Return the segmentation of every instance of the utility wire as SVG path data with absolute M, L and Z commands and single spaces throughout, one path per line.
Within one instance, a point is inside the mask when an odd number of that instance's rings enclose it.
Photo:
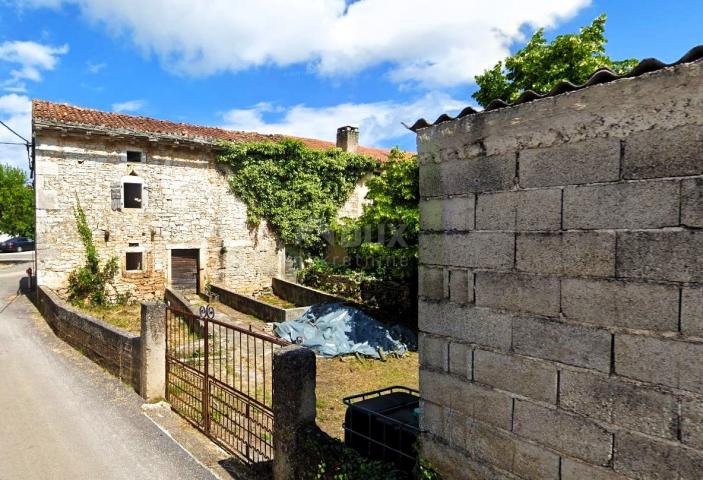
M 24 144 L 30 144 L 30 142 L 28 140 L 11 128 L 6 124 L 2 121 L 0 119 L 0 125 L 4 126 L 6 128 L 15 135 L 21 139 L 26 143 Z
M 11 145 L 24 146 L 28 145 L 26 143 L 16 142 L 0 142 L 0 145 Z

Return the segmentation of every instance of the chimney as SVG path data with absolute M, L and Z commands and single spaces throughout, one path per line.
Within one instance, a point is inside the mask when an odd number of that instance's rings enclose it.
M 344 126 L 337 129 L 337 135 L 336 146 L 344 151 L 352 153 L 356 153 L 359 142 L 359 129 L 356 127 L 348 126 Z

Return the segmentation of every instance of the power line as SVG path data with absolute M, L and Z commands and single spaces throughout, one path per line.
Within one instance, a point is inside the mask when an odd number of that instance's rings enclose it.
M 2 121 L 0 119 L 0 125 L 4 126 L 7 129 L 15 135 L 21 139 L 26 143 L 24 144 L 30 144 L 30 142 L 25 138 L 10 127 Z
M 0 145 L 11 145 L 24 146 L 28 145 L 26 143 L 14 142 L 0 142 Z

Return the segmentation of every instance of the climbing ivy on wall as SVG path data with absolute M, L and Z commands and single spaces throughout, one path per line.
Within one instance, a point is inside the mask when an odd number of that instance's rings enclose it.
M 328 230 L 330 224 L 362 175 L 375 171 L 379 163 L 371 157 L 345 152 L 339 149 L 318 150 L 309 148 L 299 141 L 286 139 L 279 142 L 221 143 L 217 161 L 230 167 L 231 173 L 229 184 L 232 190 L 247 206 L 248 221 L 255 225 L 265 218 L 284 243 L 297 245 L 310 252 L 319 252 L 324 244 L 321 235 Z
M 94 306 L 105 306 L 111 302 L 106 286 L 110 285 L 118 270 L 118 262 L 116 257 L 112 257 L 102 265 L 93 241 L 92 232 L 88 224 L 85 213 L 77 197 L 73 211 L 77 229 L 85 249 L 86 259 L 85 264 L 73 270 L 68 277 L 68 290 L 69 300 L 75 304 L 82 304 L 87 301 Z

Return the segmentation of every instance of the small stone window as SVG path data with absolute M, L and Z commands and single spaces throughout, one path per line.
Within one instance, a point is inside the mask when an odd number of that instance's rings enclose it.
M 126 271 L 143 271 L 143 252 L 126 252 Z
M 142 208 L 142 187 L 143 187 L 142 183 L 131 183 L 125 182 L 124 184 L 123 195 L 124 193 L 123 202 L 124 208 L 133 208 L 138 209 Z
M 141 163 L 143 160 L 143 153 L 140 151 L 129 151 L 129 149 L 126 153 L 127 161 L 129 163 Z

